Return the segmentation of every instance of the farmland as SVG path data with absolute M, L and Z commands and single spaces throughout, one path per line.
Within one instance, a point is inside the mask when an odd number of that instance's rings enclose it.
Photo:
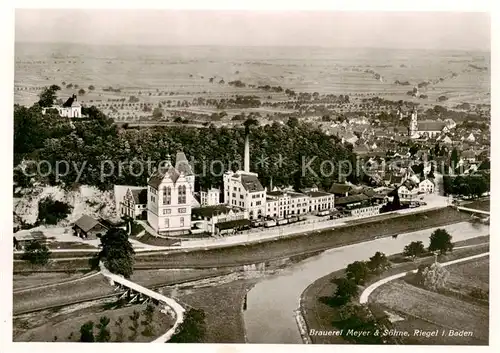
M 449 266 L 447 269 L 450 273 L 446 289 L 438 292 L 433 292 L 411 284 L 404 280 L 393 281 L 380 287 L 372 294 L 370 306 L 377 309 L 392 313 L 400 317 L 400 321 L 393 322 L 395 329 L 409 331 L 411 336 L 405 339 L 405 343 L 412 344 L 467 344 L 480 345 L 487 344 L 489 339 L 489 315 L 487 301 L 471 297 L 470 294 L 473 289 L 480 289 L 487 293 L 489 286 L 489 258 L 481 258 L 481 259 Z M 429 331 L 438 330 L 439 335 L 434 337 L 423 337 L 412 334 L 415 330 L 425 330 Z M 469 337 L 449 335 L 449 330 L 472 332 Z
M 17 43 L 16 48 L 15 81 L 14 86 L 15 104 L 31 105 L 45 86 L 56 84 L 62 87 L 58 97 L 64 99 L 82 88 L 86 93 L 79 95 L 79 101 L 85 106 L 95 105 L 117 121 L 133 123 L 151 121 L 154 108 L 160 109 L 163 116 L 154 118 L 159 121 L 186 115 L 199 122 L 214 120 L 211 114 L 224 112 L 228 115 L 216 120 L 218 124 L 230 123 L 233 117 L 243 112 L 259 114 L 263 120 L 277 114 L 288 114 L 296 111 L 295 99 L 284 93 L 285 89 L 310 93 L 349 95 L 351 103 L 333 108 L 344 112 L 360 110 L 362 98 L 377 96 L 394 101 L 407 100 L 431 107 L 435 105 L 439 96 L 445 95 L 448 99 L 440 104 L 451 108 L 462 102 L 489 104 L 490 98 L 489 58 L 486 53 L 442 52 L 429 53 L 407 50 L 304 48 L 260 48 L 168 47 L 115 47 L 60 44 L 37 44 Z M 230 99 L 238 96 L 254 96 L 262 102 L 260 107 L 228 107 L 223 109 L 210 100 Z M 407 96 L 407 91 L 418 85 L 420 94 L 425 94 L 425 99 Z M 267 85 L 274 87 L 282 87 L 282 91 L 263 89 Z M 232 84 L 238 81 L 244 84 Z

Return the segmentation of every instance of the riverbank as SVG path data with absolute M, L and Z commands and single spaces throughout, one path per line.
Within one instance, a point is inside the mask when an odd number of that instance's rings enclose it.
M 135 269 L 170 268 L 218 268 L 259 263 L 275 259 L 279 259 L 362 242 L 403 233 L 470 220 L 470 215 L 458 211 L 450 206 L 445 208 L 406 215 L 396 215 L 390 218 L 368 220 L 362 224 L 344 225 L 325 230 L 293 235 L 273 240 L 263 240 L 262 242 L 201 250 L 181 250 L 152 253 L 139 253 L 135 255 Z M 53 261 L 42 268 L 34 268 L 25 261 L 14 261 L 14 273 L 31 272 L 39 271 L 43 272 L 77 270 L 89 270 L 90 266 L 87 258 L 73 258 Z
M 188 290 L 179 290 L 175 297 L 180 303 L 184 303 L 194 308 L 203 310 L 205 314 L 206 330 L 202 343 L 245 343 L 245 331 L 242 310 L 244 310 L 244 299 L 247 292 L 256 280 L 249 279 L 247 280 L 239 280 L 227 283 Z M 167 289 L 162 292 L 170 296 L 172 295 L 172 289 Z
M 332 322 L 338 319 L 338 308 L 330 304 L 329 300 L 333 295 L 336 289 L 336 285 L 332 281 L 334 278 L 343 277 L 345 269 L 341 269 L 318 279 L 308 286 L 301 296 L 300 303 L 300 311 L 306 323 L 308 333 L 312 330 L 322 331 L 335 330 Z M 380 275 L 371 277 L 361 288 L 360 293 L 365 288 L 381 279 L 397 273 L 413 270 L 422 264 L 431 264 L 434 260 L 433 256 L 418 258 L 413 262 L 401 262 L 402 254 L 396 254 L 388 257 L 393 267 Z M 438 261 L 443 262 L 482 253 L 489 251 L 489 245 L 480 245 L 489 239 L 489 237 L 478 237 L 455 243 L 455 247 L 466 246 L 465 248 L 455 250 L 451 253 L 447 255 L 438 257 Z M 313 344 L 351 344 L 339 336 L 323 336 L 312 335 L 308 336 Z M 380 249 L 373 249 L 373 254 Z

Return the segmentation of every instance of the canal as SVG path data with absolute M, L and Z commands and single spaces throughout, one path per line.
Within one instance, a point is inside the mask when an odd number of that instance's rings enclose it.
M 375 252 L 380 251 L 388 255 L 401 253 L 406 245 L 413 241 L 421 241 L 428 247 L 430 234 L 437 228 L 431 228 L 415 232 L 399 234 L 397 238 L 390 237 L 328 250 L 320 254 L 293 265 L 276 274 L 267 276 L 257 283 L 248 293 L 245 304 L 244 319 L 247 339 L 247 343 L 302 343 L 295 317 L 295 312 L 299 307 L 299 300 L 302 293 L 308 286 L 317 279 L 335 271 L 345 268 L 347 264 L 357 261 L 368 260 Z M 481 224 L 463 222 L 440 227 L 447 230 L 452 236 L 454 242 L 489 234 L 489 226 Z

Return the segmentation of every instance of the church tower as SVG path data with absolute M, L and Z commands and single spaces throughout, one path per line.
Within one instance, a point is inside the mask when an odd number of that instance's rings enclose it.
M 414 108 L 411 114 L 411 116 L 409 128 L 409 136 L 411 137 L 417 134 L 418 132 L 417 116 L 417 112 L 416 108 Z

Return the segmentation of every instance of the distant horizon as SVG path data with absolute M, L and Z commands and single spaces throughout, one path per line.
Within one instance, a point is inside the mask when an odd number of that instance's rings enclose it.
M 412 47 L 405 47 L 401 48 L 395 47 L 373 46 L 350 46 L 304 45 L 306 44 L 298 45 L 238 45 L 216 44 L 141 44 L 125 43 L 121 44 L 101 43 L 75 42 L 62 41 L 58 42 L 52 41 L 41 41 L 37 42 L 33 41 L 16 41 L 15 39 L 14 44 L 45 45 L 75 45 L 117 47 L 189 47 L 213 47 L 236 48 L 306 48 L 329 49 L 367 49 L 390 50 L 400 50 L 404 51 L 409 50 L 434 51 L 448 51 L 471 52 L 491 53 L 491 49 L 467 48 L 434 48 Z
M 115 9 L 15 9 L 15 43 L 58 43 L 118 46 L 213 46 L 236 47 L 301 47 L 344 48 L 348 47 L 371 48 L 474 51 L 491 52 L 491 15 L 484 12 L 432 12 L 416 11 L 396 12 L 370 11 L 366 12 L 318 11 L 194 11 L 137 9 L 131 10 Z

